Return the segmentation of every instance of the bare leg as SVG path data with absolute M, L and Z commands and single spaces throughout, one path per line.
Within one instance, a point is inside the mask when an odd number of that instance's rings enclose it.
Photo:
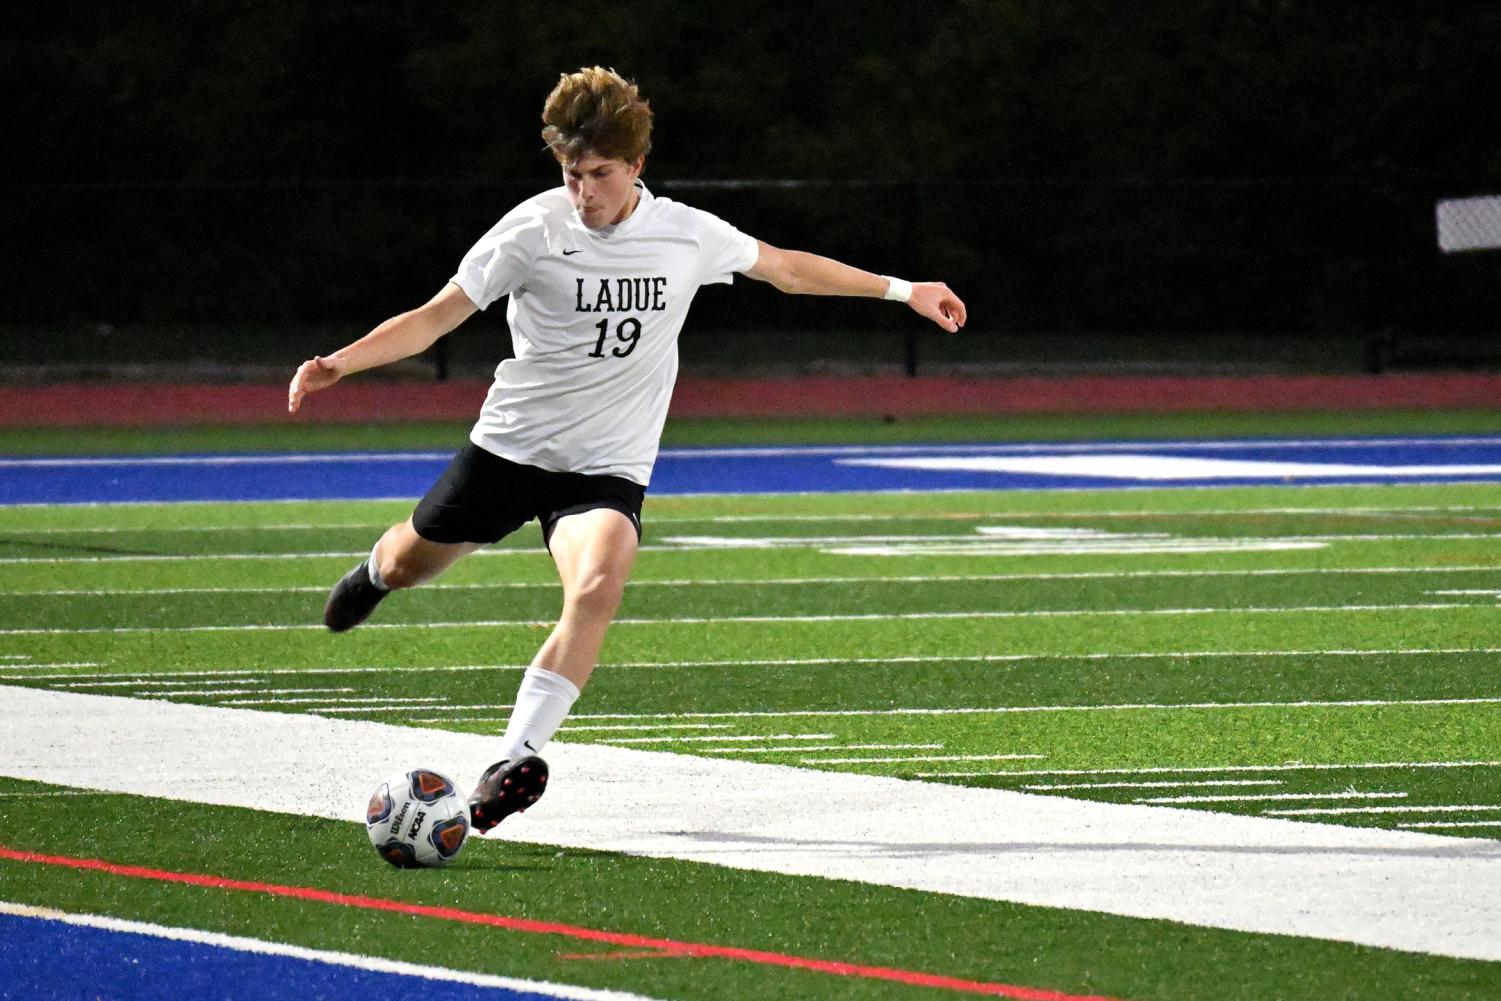
M 440 574 L 461 557 L 479 548 L 475 543 L 439 543 L 422 538 L 415 530 L 410 519 L 391 527 L 380 539 L 373 552 L 381 582 L 391 589 L 411 588 L 432 579 Z
M 523 676 L 499 752 L 500 761 L 484 774 L 469 803 L 474 830 L 486 831 L 511 813 L 535 803 L 545 789 L 548 766 L 536 756 L 564 720 L 595 666 L 607 627 L 617 609 L 639 546 L 635 529 L 628 517 L 612 509 L 596 509 L 561 518 L 551 534 L 550 547 L 563 585 L 564 603 L 559 621 Z
M 566 517 L 557 522 L 549 543 L 563 585 L 564 606 L 558 623 L 533 660 L 532 665 L 558 673 L 582 690 L 593 670 L 609 624 L 617 610 L 636 557 L 639 542 L 631 520 L 617 510 L 601 508 Z

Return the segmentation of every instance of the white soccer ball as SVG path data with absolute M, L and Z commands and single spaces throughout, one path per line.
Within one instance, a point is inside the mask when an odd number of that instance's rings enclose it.
M 380 856 L 397 868 L 438 867 L 447 865 L 455 859 L 465 843 L 470 827 L 470 817 L 465 799 L 457 793 L 454 783 L 440 773 L 427 769 L 416 769 L 396 775 L 380 784 L 369 801 L 366 820 L 368 837 Z

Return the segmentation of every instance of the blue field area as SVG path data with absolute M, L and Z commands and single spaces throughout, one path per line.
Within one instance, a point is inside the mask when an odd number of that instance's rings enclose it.
M 662 451 L 651 484 L 652 494 L 767 493 L 990 489 L 1038 489 L 1327 483 L 1501 481 L 1501 437 L 1354 438 L 1350 439 L 1134 442 L 682 449 Z M 449 452 L 349 453 L 23 458 L 0 459 L 0 504 L 414 498 L 425 492 L 449 460 Z
M 60 1001 L 159 1001 L 170 998 L 216 1001 L 276 1001 L 283 999 L 343 1001 L 409 997 L 418 992 L 457 1001 L 558 1001 L 561 995 L 444 980 L 440 982 L 416 975 L 373 971 L 342 964 L 161 937 L 143 933 L 82 926 L 36 917 L 0 914 L 0 998 Z

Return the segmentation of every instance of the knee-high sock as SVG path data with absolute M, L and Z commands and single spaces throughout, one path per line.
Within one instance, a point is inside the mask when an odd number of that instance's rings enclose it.
M 539 752 L 555 732 L 580 694 L 579 689 L 561 674 L 533 665 L 524 674 L 510 719 L 502 739 L 500 758 L 512 760 Z

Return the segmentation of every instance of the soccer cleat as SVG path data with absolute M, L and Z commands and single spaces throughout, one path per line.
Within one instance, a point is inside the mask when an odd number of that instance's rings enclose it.
M 324 622 L 328 629 L 334 632 L 344 632 L 365 621 L 378 604 L 390 592 L 376 587 L 369 579 L 368 560 L 355 567 L 337 582 L 330 594 L 324 612 Z
M 510 814 L 522 811 L 536 802 L 544 793 L 549 771 L 546 762 L 538 756 L 525 756 L 514 761 L 502 760 L 486 770 L 469 801 L 471 825 L 475 831 L 484 832 L 496 826 Z

